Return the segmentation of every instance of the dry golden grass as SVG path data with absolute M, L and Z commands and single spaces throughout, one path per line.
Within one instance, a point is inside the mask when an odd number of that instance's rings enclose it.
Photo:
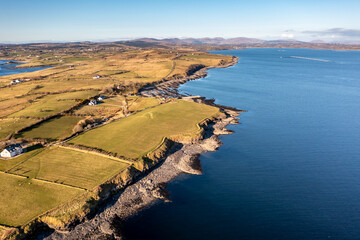
M 0 101 L 0 117 L 4 117 L 21 110 L 22 109 L 31 104 L 29 103 L 34 100 L 37 97 L 35 96 L 27 96 L 25 97 L 17 98 L 13 98 L 6 100 Z
M 92 56 L 66 56 L 70 63 L 63 62 L 58 66 L 34 72 L 0 77 L 0 84 L 8 84 L 12 79 L 21 78 L 35 78 L 42 77 L 38 80 L 33 80 L 26 82 L 7 88 L 0 89 L 0 100 L 10 98 L 28 93 L 45 92 L 55 92 L 67 90 L 88 89 L 100 89 L 106 85 L 131 81 L 147 83 L 157 81 L 169 75 L 177 74 L 184 76 L 189 66 L 193 64 L 202 64 L 206 66 L 217 66 L 222 60 L 226 62 L 231 60 L 231 56 L 216 55 L 208 53 L 196 52 L 192 52 L 185 50 L 178 50 L 178 55 L 175 51 L 163 50 L 130 51 L 122 54 L 109 55 L 105 57 L 101 57 L 95 54 Z M 96 75 L 101 75 L 101 79 L 92 79 Z M 35 65 L 41 64 L 38 60 Z M 174 60 L 176 64 L 173 70 Z
M 18 84 L 13 86 L 2 88 L 0 88 L 0 100 L 12 99 L 13 98 L 17 97 L 22 96 L 28 93 L 35 88 L 36 85 L 32 84 L 34 83 L 21 83 L 23 84 Z
M 78 103 L 77 102 L 76 99 L 86 99 L 93 96 L 97 94 L 97 91 L 79 91 L 75 92 L 71 92 L 59 94 L 55 94 L 47 95 L 39 99 L 37 99 L 22 110 L 18 112 L 14 113 L 9 116 L 13 117 L 25 116 L 28 117 L 46 117 L 60 112 L 68 109 Z
M 120 111 L 122 111 L 122 107 L 111 106 L 107 106 L 102 104 L 98 105 L 92 106 L 85 105 L 80 108 L 73 113 L 76 115 L 89 116 L 102 117 L 106 117 L 115 114 Z
M 151 97 L 131 97 L 133 98 L 128 98 L 129 105 L 128 108 L 129 111 L 134 112 L 143 110 L 147 108 L 155 106 L 160 104 L 160 102 L 157 98 Z

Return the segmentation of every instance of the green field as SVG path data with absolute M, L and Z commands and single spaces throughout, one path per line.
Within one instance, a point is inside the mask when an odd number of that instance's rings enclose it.
M 29 180 L 25 178 L 0 172 L 0 218 L 0 224 L 11 226 L 19 226 L 24 224 L 43 213 L 65 202 L 70 200 L 84 191 L 80 189 L 56 184 L 43 182 L 35 180 Z
M 127 167 L 128 164 L 101 156 L 83 152 L 57 147 L 53 147 L 45 150 L 12 169 L 10 172 L 32 178 L 36 178 L 83 188 L 90 189 L 104 182 Z
M 27 131 L 23 132 L 19 134 L 19 137 L 27 138 L 31 138 L 38 139 L 36 138 L 51 139 L 61 139 L 70 136 L 73 132 L 72 130 L 74 127 L 82 118 L 78 117 L 70 116 L 65 116 L 61 117 L 53 118 Z
M 79 99 L 88 98 L 92 96 L 96 95 L 97 91 L 80 91 L 76 92 L 72 92 L 59 94 L 48 95 L 42 98 L 36 100 L 27 107 L 9 116 L 14 117 L 24 116 L 35 117 L 44 117 L 52 115 L 60 112 L 64 110 L 68 109 L 73 106 L 77 103 L 74 99 Z
M 36 146 L 29 147 L 26 152 L 16 157 L 9 159 L 0 159 L 0 171 L 7 171 L 9 170 L 18 164 L 25 161 L 30 158 L 34 156 L 44 150 L 44 148 L 37 146 L 39 145 L 34 145 Z
M 217 108 L 206 105 L 191 102 L 179 101 L 160 105 L 154 108 L 148 109 L 136 114 L 120 120 L 95 129 L 87 132 L 71 140 L 70 143 L 103 149 L 109 152 L 116 153 L 121 156 L 134 159 L 140 157 L 148 152 L 158 146 L 164 137 L 182 134 L 189 134 L 196 133 L 198 129 L 197 125 L 200 121 L 218 114 L 219 110 Z
M 14 133 L 15 131 L 34 123 L 39 120 L 31 119 L 21 118 L 23 119 L 17 118 L 8 118 L 6 119 L 0 119 L 0 139 L 3 139 L 7 137 L 10 133 Z

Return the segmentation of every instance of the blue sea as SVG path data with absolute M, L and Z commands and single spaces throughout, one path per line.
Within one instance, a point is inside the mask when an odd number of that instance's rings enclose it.
M 241 125 L 234 125 L 229 127 L 235 134 L 220 137 L 224 144 L 217 152 L 207 152 L 200 157 L 203 170 L 202 176 L 183 175 L 167 185 L 173 202 L 165 203 L 160 201 L 127 220 L 122 227 L 126 239 L 268 239 L 360 239 L 360 51 L 346 51 L 296 49 L 246 49 L 213 52 L 240 57 L 238 65 L 225 69 L 211 69 L 207 78 L 188 82 L 180 87 L 180 91 L 196 95 L 200 95 L 216 99 L 216 103 L 246 110 L 241 116 Z
M 8 69 L 22 64 L 17 63 L 13 63 L 4 65 L 1 65 L 10 61 L 6 60 L 0 60 L 0 76 L 10 75 L 15 74 L 21 73 L 32 72 L 48 68 L 48 67 L 27 68 L 25 69 Z

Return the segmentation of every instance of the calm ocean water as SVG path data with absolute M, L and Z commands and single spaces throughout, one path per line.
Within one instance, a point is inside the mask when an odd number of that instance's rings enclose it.
M 21 64 L 15 64 L 1 65 L 2 64 L 3 64 L 9 61 L 1 60 L 0 59 L 0 76 L 2 76 L 14 74 L 30 72 L 36 71 L 48 68 L 48 67 L 29 68 L 25 69 L 7 69 L 10 67 L 14 67 Z
M 217 103 L 249 111 L 241 115 L 241 125 L 231 126 L 236 134 L 220 137 L 225 144 L 218 151 L 204 154 L 201 158 L 204 174 L 200 176 L 183 175 L 169 184 L 172 203 L 159 202 L 131 218 L 124 224 L 123 229 L 126 239 L 293 239 L 360 239 L 360 52 L 350 51 L 317 50 L 301 49 L 247 49 L 241 50 L 221 51 L 217 53 L 234 55 L 240 57 L 239 63 L 231 68 L 210 70 L 207 78 L 186 83 L 181 87 L 181 91 L 210 98 L 215 98 Z

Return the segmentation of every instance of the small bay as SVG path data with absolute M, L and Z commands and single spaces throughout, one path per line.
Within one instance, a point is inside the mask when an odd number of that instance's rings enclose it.
M 18 63 L 9 63 L 10 60 L 0 60 L 0 76 L 4 76 L 9 75 L 23 73 L 32 72 L 48 68 L 49 67 L 44 67 L 26 68 L 16 68 L 14 69 L 13 67 L 20 65 L 22 64 Z M 10 64 L 7 64 L 8 63 Z

